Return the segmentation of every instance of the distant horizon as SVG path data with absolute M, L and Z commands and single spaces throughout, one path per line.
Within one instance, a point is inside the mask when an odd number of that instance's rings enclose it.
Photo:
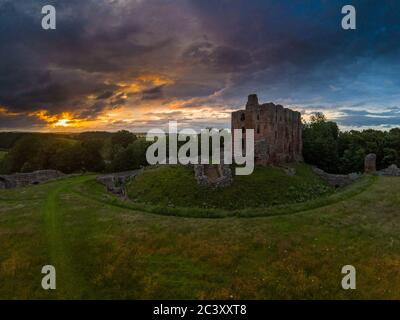
M 123 130 L 136 134 L 146 135 L 149 130 L 156 129 L 168 130 L 168 121 L 176 121 L 172 119 L 164 122 L 158 122 L 156 127 L 149 124 L 147 128 L 142 130 L 127 127 L 103 129 L 89 128 L 74 128 L 74 130 L 70 131 L 66 128 L 44 128 L 40 130 L 25 129 L 9 130 L 0 129 L 0 133 L 37 133 L 60 134 L 77 134 L 91 132 L 99 132 L 114 133 Z M 341 126 L 337 119 L 329 119 L 324 112 L 316 110 L 308 115 L 307 119 L 304 118 L 302 113 L 302 123 L 309 122 L 312 115 L 319 113 L 324 114 L 326 121 L 335 122 L 341 132 L 374 130 L 385 131 L 389 131 L 392 129 L 400 128 L 400 124 L 397 126 L 359 126 L 347 127 Z M 226 127 L 222 124 L 217 127 L 211 127 L 207 125 L 202 126 L 192 127 L 188 122 L 178 122 L 178 129 L 190 128 L 200 133 L 200 130 L 209 128 L 222 130 L 223 129 L 231 129 L 230 116 L 229 112 L 229 121 L 226 122 Z M 237 108 L 235 111 L 245 108 L 245 103 L 241 108 Z M 300 111 L 294 107 L 293 110 Z

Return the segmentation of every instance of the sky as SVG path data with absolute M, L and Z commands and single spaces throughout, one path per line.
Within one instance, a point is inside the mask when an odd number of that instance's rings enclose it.
M 105 130 L 114 131 L 124 129 L 141 132 L 151 129 L 165 127 L 169 120 L 178 121 L 181 127 L 204 128 L 230 128 L 230 112 L 243 108 L 250 93 L 257 93 L 261 103 L 272 102 L 300 111 L 306 120 L 314 112 L 323 112 L 329 119 L 338 122 L 342 130 L 374 128 L 386 130 L 400 125 L 400 1 L 388 0 L 165 0 L 0 0 L 0 131 L 80 131 Z M 49 3 L 57 9 L 57 30 L 43 30 L 41 8 Z M 348 4 L 354 5 L 357 15 L 357 30 L 343 30 L 341 8 Z

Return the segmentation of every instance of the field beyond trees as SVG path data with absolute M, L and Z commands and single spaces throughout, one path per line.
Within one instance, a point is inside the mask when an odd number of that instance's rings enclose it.
M 151 167 L 145 170 L 143 174 L 128 183 L 127 190 L 129 198 L 137 202 L 168 207 L 190 207 L 231 210 L 235 209 L 258 208 L 301 202 L 313 199 L 333 191 L 329 186 L 312 171 L 311 167 L 304 164 L 292 164 L 291 167 L 295 169 L 296 174 L 291 176 L 286 173 L 283 168 L 275 167 L 256 167 L 253 173 L 247 176 L 235 176 L 231 186 L 217 189 L 203 187 L 198 185 L 195 179 L 193 168 L 189 166 L 165 166 Z
M 292 299 L 320 299 L 324 298 L 351 299 L 400 299 L 400 236 L 398 231 L 400 226 L 400 178 L 371 177 L 367 188 L 358 192 L 350 192 L 354 185 L 334 195 L 336 201 L 326 201 L 318 207 L 292 213 L 288 210 L 275 217 L 204 219 L 159 215 L 132 209 L 112 199 L 104 190 L 96 189 L 96 196 L 85 187 L 94 182 L 95 175 L 84 175 L 21 189 L 0 191 L 0 299 L 107 299 Z M 44 291 L 41 287 L 41 268 L 48 264 L 55 265 L 57 272 L 57 291 Z M 348 264 L 354 265 L 357 270 L 357 290 L 341 290 L 341 267 Z

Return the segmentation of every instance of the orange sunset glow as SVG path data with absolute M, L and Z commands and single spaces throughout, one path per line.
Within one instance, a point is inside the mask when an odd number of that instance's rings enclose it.
M 399 124 L 398 41 L 388 39 L 397 39 L 398 28 L 388 21 L 371 20 L 368 10 L 362 12 L 366 25 L 353 32 L 338 32 L 332 23 L 332 16 L 341 17 L 336 7 L 323 0 L 324 5 L 309 5 L 305 11 L 301 4 L 290 6 L 284 1 L 278 1 L 272 11 L 267 1 L 261 1 L 256 14 L 253 7 L 242 1 L 209 4 L 205 1 L 189 1 L 184 5 L 171 1 L 79 1 L 79 9 L 69 5 L 86 16 L 84 20 L 76 18 L 60 6 L 60 27 L 54 32 L 44 31 L 32 24 L 35 19 L 28 18 L 33 12 L 28 5 L 19 5 L 7 0 L 10 12 L 21 12 L 21 21 L 28 23 L 16 29 L 11 18 L 2 22 L 6 28 L 2 58 L 4 66 L 0 75 L 0 131 L 35 131 L 58 132 L 94 130 L 109 131 L 127 130 L 141 132 L 166 125 L 169 120 L 179 121 L 180 125 L 197 129 L 207 127 L 230 128 L 230 112 L 242 109 L 249 93 L 258 93 L 260 100 L 284 105 L 301 112 L 303 119 L 308 120 L 314 112 L 323 112 L 329 120 L 335 121 L 345 130 L 365 128 L 389 129 Z M 317 21 L 304 19 L 309 14 L 314 15 L 314 7 L 319 9 Z M 287 19 L 276 19 L 276 12 L 289 14 Z M 370 11 L 382 10 L 379 6 Z

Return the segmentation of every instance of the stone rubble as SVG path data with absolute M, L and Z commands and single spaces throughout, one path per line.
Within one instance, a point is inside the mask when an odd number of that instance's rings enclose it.
M 313 172 L 323 179 L 324 180 L 331 186 L 336 188 L 343 187 L 349 185 L 362 176 L 361 174 L 357 173 L 351 173 L 346 175 L 340 174 L 330 174 L 316 167 L 312 167 Z
M 60 171 L 54 170 L 40 170 L 30 173 L 17 173 L 9 175 L 0 175 L 0 189 L 7 189 L 23 187 L 33 185 L 41 184 L 45 182 L 61 178 L 67 176 Z
M 126 196 L 125 185 L 129 180 L 136 177 L 142 173 L 144 169 L 140 169 L 136 170 L 128 171 L 123 172 L 113 173 L 98 176 L 96 179 L 97 181 L 106 187 L 107 191 L 122 196 Z

